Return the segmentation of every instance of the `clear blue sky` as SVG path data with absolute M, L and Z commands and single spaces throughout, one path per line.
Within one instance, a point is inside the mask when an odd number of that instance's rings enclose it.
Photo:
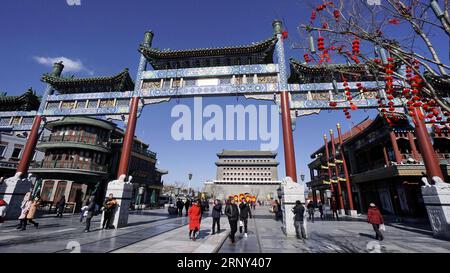
M 40 80 L 41 75 L 51 69 L 43 64 L 47 58 L 64 57 L 79 61 L 71 74 L 82 77 L 93 75 L 110 75 L 118 72 L 128 66 L 134 79 L 139 59 L 137 49 L 145 30 L 152 29 L 155 34 L 153 42 L 154 47 L 177 49 L 245 44 L 264 39 L 272 35 L 271 21 L 278 18 L 284 20 L 290 33 L 286 55 L 301 58 L 303 52 L 289 49 L 289 43 L 300 38 L 295 30 L 297 25 L 308 20 L 311 9 L 302 4 L 305 1 L 269 0 L 240 1 L 236 0 L 219 1 L 203 0 L 175 1 L 171 0 L 159 1 L 117 0 L 81 0 L 81 6 L 68 6 L 65 0 L 3 0 L 0 7 L 0 90 L 12 95 L 21 93 L 31 86 L 41 95 L 45 86 Z M 215 178 L 216 153 L 224 149 L 259 149 L 259 141 L 185 141 L 177 142 L 171 139 L 170 128 L 175 119 L 170 117 L 170 111 L 177 102 L 173 102 L 146 107 L 139 121 L 136 134 L 150 145 L 150 149 L 158 153 L 159 167 L 169 170 L 169 175 L 164 177 L 164 182 L 186 181 L 188 172 L 193 171 L 193 186 L 200 186 L 205 180 Z M 294 134 L 298 176 L 303 172 L 309 177 L 307 166 L 310 154 L 323 143 L 322 135 L 339 122 L 343 124 L 345 130 L 368 116 L 368 112 L 359 111 L 352 113 L 352 120 L 346 120 L 342 112 L 327 113 L 298 119 L 297 128 Z M 203 103 L 230 104 L 238 103 L 243 104 L 256 102 L 233 98 L 206 98 Z M 283 148 L 280 142 L 278 153 L 280 179 L 284 175 Z M 185 99 L 178 103 L 192 105 L 192 99 Z M 41 63 L 37 63 L 37 57 L 41 57 Z

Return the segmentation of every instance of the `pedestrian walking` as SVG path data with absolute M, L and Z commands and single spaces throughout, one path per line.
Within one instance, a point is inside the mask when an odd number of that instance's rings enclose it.
M 39 227 L 39 223 L 35 222 L 34 220 L 37 209 L 41 203 L 41 201 L 39 197 L 35 197 L 33 201 L 32 199 L 29 209 L 29 210 L 26 216 L 25 226 L 23 227 L 26 227 L 27 222 L 33 224 L 35 228 L 37 228 Z
M 27 218 L 26 218 L 29 211 L 32 203 L 31 196 L 31 192 L 27 192 L 25 195 L 21 204 L 21 213 L 18 219 L 19 219 L 19 224 L 17 227 L 17 229 L 22 230 L 26 230 Z
M 309 201 L 308 205 L 307 206 L 308 214 L 309 216 L 309 220 L 313 222 L 311 223 L 314 223 L 314 217 L 315 207 L 313 201 Z
M 247 231 L 248 219 L 249 217 L 252 218 L 251 209 L 245 198 L 244 197 L 239 205 L 240 212 L 239 213 L 239 220 L 240 218 L 239 229 L 241 235 L 244 227 L 244 237 L 247 238 L 248 236 L 248 229 Z
M 0 224 L 4 222 L 4 218 L 5 218 L 8 206 L 7 202 L 5 201 L 3 200 L 5 199 L 0 199 Z
M 332 212 L 332 218 L 335 219 L 335 215 L 338 222 L 339 220 L 337 205 L 337 202 L 335 197 L 333 196 L 331 200 L 331 204 L 330 204 Z
M 188 211 L 190 207 L 191 203 L 189 199 L 186 199 L 186 202 L 184 203 L 185 209 L 185 216 L 188 216 Z
M 88 213 L 87 211 L 89 203 L 89 200 L 86 205 L 81 208 L 80 215 L 80 222 L 81 224 L 83 220 L 86 216 L 87 218 L 87 213 Z
M 63 215 L 65 208 L 66 203 L 65 196 L 66 195 L 62 195 L 59 201 L 58 201 L 56 205 L 57 213 L 56 217 L 58 217 L 62 218 L 63 216 Z
M 321 220 L 325 219 L 323 217 L 323 205 L 321 201 L 319 201 L 318 204 L 318 208 L 320 215 Z
M 229 237 L 231 241 L 231 243 L 235 244 L 235 234 L 237 231 L 237 222 L 239 218 L 239 210 L 236 204 L 234 199 L 230 199 L 230 200 L 225 209 L 225 213 L 227 216 L 229 221 L 230 227 L 230 233 Z
M 198 200 L 195 200 L 192 205 L 188 212 L 189 220 L 189 239 L 190 239 L 194 241 L 196 240 L 196 236 L 200 229 L 201 215 L 201 209 Z
M 219 200 L 215 199 L 214 204 L 212 211 L 212 217 L 213 221 L 212 228 L 212 235 L 216 234 L 215 229 L 216 225 L 217 227 L 217 233 L 220 233 L 220 218 L 222 214 L 222 206 Z
M 176 203 L 176 204 L 178 211 L 178 216 L 182 216 L 182 212 L 184 205 L 184 203 L 179 197 Z
M 86 224 L 84 232 L 89 232 L 90 230 L 91 221 L 94 216 L 97 215 L 96 204 L 94 195 L 93 197 L 92 195 L 89 199 L 87 207 L 85 212 L 87 213 L 86 216 Z
M 114 212 L 118 204 L 112 193 L 110 193 L 103 206 L 104 218 L 102 225 L 102 229 L 108 229 L 111 227 L 111 223 L 110 223 Z
M 368 223 L 371 224 L 374 230 L 376 235 L 375 238 L 378 240 L 382 241 L 384 238 L 383 234 L 380 229 L 385 229 L 384 226 L 384 221 L 379 209 L 377 207 L 374 203 L 370 203 L 367 216 L 368 220 Z
M 305 226 L 306 222 L 304 221 L 305 213 L 306 210 L 301 201 L 297 200 L 296 204 L 292 210 L 295 216 L 294 217 L 294 225 L 296 233 L 296 237 L 299 239 L 307 239 L 307 236 Z
M 273 211 L 275 216 L 275 220 L 278 221 L 282 219 L 282 214 L 281 205 L 279 201 L 277 200 L 275 200 L 273 207 Z

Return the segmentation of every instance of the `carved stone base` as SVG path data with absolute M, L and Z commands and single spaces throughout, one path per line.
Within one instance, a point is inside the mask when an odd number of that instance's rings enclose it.
M 109 182 L 106 192 L 106 198 L 112 193 L 114 198 L 117 200 L 118 204 L 114 213 L 112 217 L 111 222 L 112 227 L 117 228 L 123 227 L 127 225 L 133 187 L 131 183 L 124 181 L 120 179 Z M 104 220 L 104 214 L 103 212 L 101 223 L 102 224 Z
M 349 216 L 353 218 L 356 218 L 358 216 L 357 211 L 358 210 L 348 210 Z
M 450 184 L 440 182 L 434 185 L 424 186 L 422 188 L 422 193 L 430 223 L 432 227 L 434 236 L 441 238 L 450 239 Z
M 346 213 L 345 209 L 340 209 L 339 212 L 340 215 L 346 215 Z
M 21 173 L 15 173 L 17 174 L 13 177 L 5 179 L 0 185 L 0 198 L 5 200 L 8 205 L 7 213 L 5 219 L 9 220 L 13 220 L 17 219 L 20 215 L 21 211 L 21 204 L 26 193 L 31 191 L 33 186 L 30 180 L 26 178 L 22 179 L 20 177 Z
M 281 204 L 283 215 L 283 231 L 286 236 L 294 236 L 296 235 L 294 223 L 294 215 L 292 209 L 295 205 L 296 200 L 300 200 L 304 205 L 305 201 L 304 188 L 303 184 L 293 182 L 291 178 L 287 177 L 287 178 L 283 179 L 281 184 L 282 194 L 282 200 Z M 305 219 L 304 226 L 306 232 L 306 216 Z

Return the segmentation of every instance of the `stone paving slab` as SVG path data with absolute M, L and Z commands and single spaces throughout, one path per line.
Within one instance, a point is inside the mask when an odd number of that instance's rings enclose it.
M 340 221 L 322 220 L 316 216 L 316 222 L 307 222 L 308 240 L 299 240 L 294 237 L 286 237 L 281 230 L 282 223 L 275 221 L 266 208 L 257 208 L 253 221 L 249 221 L 249 238 L 243 238 L 238 235 L 236 244 L 224 243 L 219 252 L 224 253 L 241 253 L 245 252 L 256 253 L 366 253 L 374 252 L 391 253 L 450 253 L 450 241 L 433 238 L 430 227 L 409 223 L 386 223 L 385 241 L 380 242 L 375 240 L 372 226 L 365 221 L 342 218 Z
M 63 218 L 57 218 L 47 215 L 41 218 L 35 220 L 40 223 L 38 230 L 29 224 L 26 231 L 21 231 L 14 229 L 19 221 L 7 221 L 0 226 L 0 253 L 27 253 L 31 252 L 36 253 L 67 252 L 109 252 L 114 250 L 163 233 L 187 224 L 187 217 L 169 217 L 167 210 L 162 209 L 143 211 L 135 211 L 130 213 L 129 220 L 129 225 L 125 228 L 110 230 L 100 230 L 100 216 L 93 217 L 90 233 L 83 233 L 85 224 L 79 222 L 79 215 L 66 214 Z M 70 245 L 75 245 L 75 248 L 71 248 Z
M 195 241 L 190 240 L 188 236 L 188 226 L 183 226 L 139 242 L 127 246 L 114 251 L 112 253 L 212 253 L 217 252 L 223 242 L 229 234 L 229 230 L 221 229 L 220 233 L 211 236 L 212 218 L 209 217 L 202 220 L 200 229 L 199 238 Z

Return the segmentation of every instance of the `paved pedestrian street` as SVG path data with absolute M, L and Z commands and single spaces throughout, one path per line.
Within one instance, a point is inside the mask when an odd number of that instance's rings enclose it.
M 56 218 L 52 215 L 36 219 L 40 224 L 38 230 L 29 224 L 26 231 L 20 231 L 16 229 L 17 221 L 8 221 L 0 226 L 0 253 L 20 252 L 31 253 L 77 252 L 87 253 L 91 252 L 138 253 L 208 253 L 214 252 L 227 253 L 354 253 L 375 252 L 390 253 L 439 252 L 450 252 L 450 242 L 434 238 L 430 229 L 426 226 L 398 223 L 386 223 L 385 241 L 379 242 L 374 239 L 374 234 L 371 225 L 367 224 L 363 217 L 357 220 L 345 219 L 338 221 L 326 220 L 322 221 L 317 217 L 314 223 L 308 222 L 307 228 L 309 238 L 305 241 L 294 238 L 286 238 L 281 229 L 283 223 L 275 221 L 268 207 L 260 207 L 254 212 L 255 217 L 249 220 L 248 231 L 248 238 L 244 238 L 238 231 L 235 244 L 231 244 L 228 238 L 229 226 L 225 215 L 221 220 L 221 233 L 211 236 L 211 226 L 212 220 L 207 213 L 201 222 L 201 231 L 196 241 L 191 241 L 188 237 L 187 217 L 170 217 L 165 209 L 138 211 L 131 212 L 128 226 L 117 230 L 103 230 L 99 229 L 100 221 L 100 215 L 93 219 L 91 232 L 83 233 L 84 224 L 80 223 L 78 215 L 65 215 L 62 219 Z
M 187 224 L 187 217 L 169 217 L 167 210 L 161 209 L 156 210 L 151 210 L 132 212 L 129 216 L 129 223 L 127 227 L 115 230 L 101 230 L 100 225 L 100 216 L 93 217 L 91 228 L 91 232 L 87 233 L 83 232 L 85 225 L 79 222 L 79 215 L 66 215 L 62 218 L 56 218 L 52 215 L 35 220 L 40 223 L 39 228 L 35 229 L 32 225 L 28 225 L 26 231 L 18 231 L 15 227 L 19 221 L 6 221 L 0 228 L 0 253 L 13 252 L 37 253 L 70 252 L 110 252 L 129 245 L 169 231 L 178 228 Z
M 322 222 L 316 213 L 316 222 L 307 224 L 308 239 L 303 241 L 295 238 L 288 238 L 281 232 L 282 223 L 275 221 L 273 215 L 269 213 L 268 208 L 257 208 L 254 219 L 249 219 L 249 228 L 248 239 L 236 233 L 237 240 L 233 246 L 228 239 L 219 251 L 223 253 L 335 253 L 365 253 L 369 252 L 394 253 L 421 253 L 450 252 L 450 241 L 436 239 L 432 235 L 431 229 L 427 227 L 414 227 L 410 225 L 395 223 L 386 223 L 385 239 L 381 242 L 375 240 L 372 227 L 363 219 L 356 220 L 344 219 L 338 221 L 326 220 Z

